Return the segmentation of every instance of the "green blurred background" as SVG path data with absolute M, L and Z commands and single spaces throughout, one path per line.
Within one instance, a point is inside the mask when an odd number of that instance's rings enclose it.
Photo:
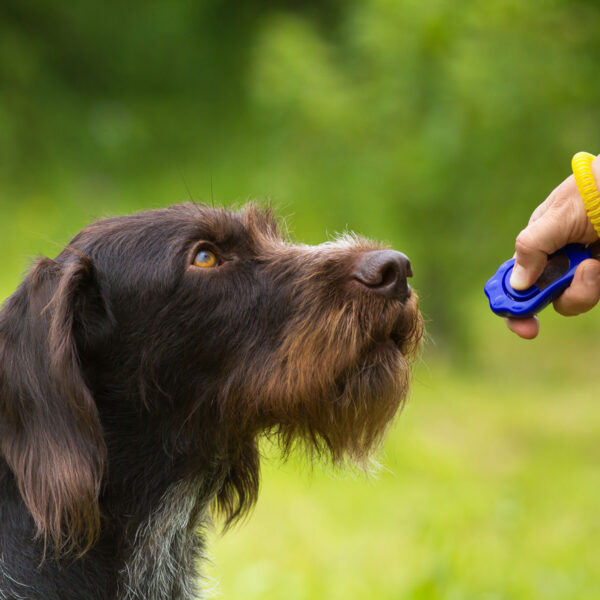
M 437 0 L 232 0 L 120 2 L 1 0 L 0 17 L 0 297 L 9 296 L 35 254 L 54 255 L 89 219 L 193 199 L 222 205 L 239 204 L 250 198 L 268 198 L 288 223 L 293 239 L 316 244 L 348 228 L 388 243 L 410 255 L 430 334 L 415 372 L 411 401 L 393 428 L 382 456 L 383 469 L 375 480 L 304 465 L 298 457 L 282 465 L 275 450 L 266 447 L 262 496 L 250 521 L 224 537 L 214 534 L 210 585 L 221 599 L 427 599 L 600 598 L 600 510 L 600 411 L 597 400 L 598 313 L 571 320 L 543 313 L 541 335 L 534 343 L 517 340 L 489 310 L 482 291 L 484 281 L 513 251 L 514 238 L 535 206 L 569 173 L 570 156 L 577 150 L 600 151 L 600 5 L 594 0 L 479 0 L 448 2 Z

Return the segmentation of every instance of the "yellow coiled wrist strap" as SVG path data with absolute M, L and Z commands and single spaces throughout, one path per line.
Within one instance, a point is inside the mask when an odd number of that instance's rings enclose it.
M 595 156 L 586 152 L 578 152 L 572 159 L 572 168 L 576 183 L 584 204 L 587 215 L 595 230 L 600 238 L 600 196 L 591 167 L 591 163 L 595 158 Z

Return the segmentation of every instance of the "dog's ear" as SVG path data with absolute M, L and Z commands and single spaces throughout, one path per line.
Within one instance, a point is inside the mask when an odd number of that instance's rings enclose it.
M 98 498 L 104 468 L 106 452 L 98 410 L 82 373 L 79 353 L 82 347 L 90 346 L 94 338 L 105 334 L 112 319 L 100 293 L 93 264 L 84 256 L 72 254 L 65 263 L 42 258 L 32 269 L 17 291 L 7 301 L 0 315 L 0 451 L 15 476 L 21 495 L 34 520 L 39 538 L 52 545 L 56 553 L 72 551 L 85 552 L 97 538 L 100 525 Z

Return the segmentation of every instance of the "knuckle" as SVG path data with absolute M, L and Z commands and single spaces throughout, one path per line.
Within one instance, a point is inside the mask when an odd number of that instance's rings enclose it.
M 561 315 L 566 317 L 573 316 L 577 316 L 581 312 L 570 302 L 561 296 L 560 298 L 554 301 L 553 304 L 555 311 Z
M 515 243 L 515 248 L 518 254 L 529 254 L 536 250 L 535 240 L 530 230 L 528 229 L 523 229 L 517 236 Z
M 554 302 L 555 310 L 564 316 L 575 316 L 588 311 L 595 306 L 598 300 L 597 295 L 576 287 L 570 289 Z

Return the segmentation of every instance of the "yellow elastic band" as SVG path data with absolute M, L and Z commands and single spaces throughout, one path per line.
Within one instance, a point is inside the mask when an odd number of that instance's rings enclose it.
M 600 238 L 600 193 L 597 188 L 594 176 L 591 167 L 591 163 L 597 157 L 586 152 L 579 152 L 572 158 L 572 168 L 576 183 L 584 204 L 587 215 L 595 230 Z

